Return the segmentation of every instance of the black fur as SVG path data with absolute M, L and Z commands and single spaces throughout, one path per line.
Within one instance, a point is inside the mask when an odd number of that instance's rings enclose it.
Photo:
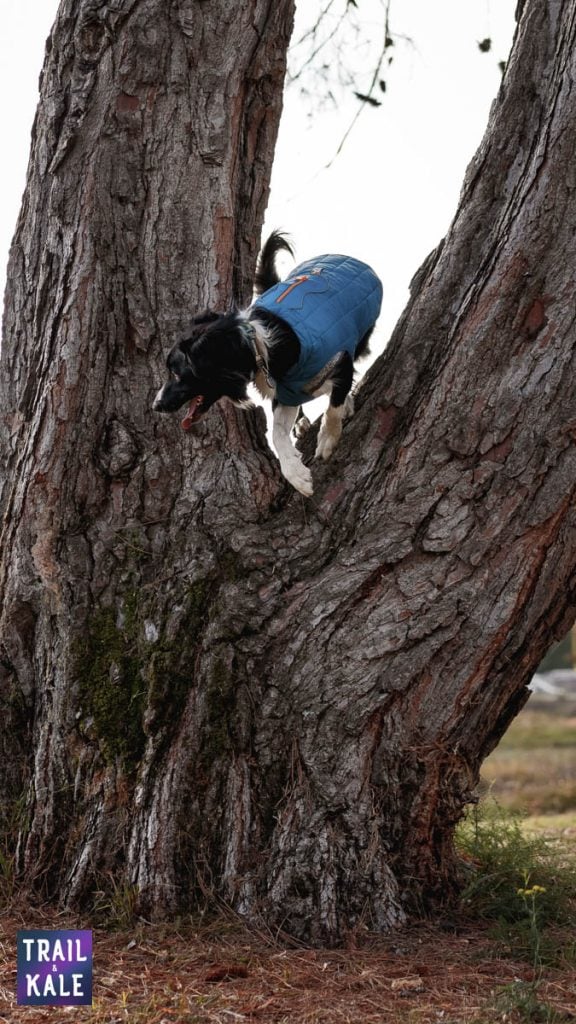
M 172 348 L 167 357 L 167 366 L 172 378 L 164 387 L 154 403 L 155 411 L 172 412 L 177 410 L 188 401 L 202 395 L 202 404 L 198 407 L 195 419 L 205 414 L 214 402 L 225 396 L 236 402 L 248 401 L 247 385 L 255 374 L 255 359 L 243 336 L 239 314 L 226 314 L 203 314 L 195 318 L 185 337 Z
M 247 386 L 255 379 L 259 367 L 250 324 L 261 324 L 266 330 L 266 356 L 268 375 L 273 380 L 280 380 L 299 359 L 300 343 L 296 334 L 286 323 L 266 310 L 249 308 L 245 315 L 238 312 L 220 314 L 208 311 L 196 316 L 183 339 L 173 346 L 167 358 L 167 365 L 171 378 L 157 394 L 153 407 L 157 412 L 174 412 L 190 401 L 191 406 L 182 424 L 186 429 L 196 422 L 221 398 L 226 397 L 239 404 L 250 403 Z M 281 280 L 275 265 L 276 256 L 281 250 L 293 254 L 291 244 L 281 232 L 275 231 L 267 240 L 261 252 L 255 277 L 255 291 L 259 295 Z M 353 379 L 353 361 L 345 352 L 331 368 L 328 378 L 333 385 L 331 404 L 337 407 L 343 404 L 351 388 Z M 368 348 L 369 331 L 358 345 L 355 356 L 364 355 Z

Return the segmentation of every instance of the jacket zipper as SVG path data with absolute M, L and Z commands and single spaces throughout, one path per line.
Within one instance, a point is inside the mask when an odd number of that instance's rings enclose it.
M 286 290 L 277 298 L 276 302 L 279 303 L 294 289 L 302 283 L 309 279 L 309 275 L 301 275 L 296 277 Z

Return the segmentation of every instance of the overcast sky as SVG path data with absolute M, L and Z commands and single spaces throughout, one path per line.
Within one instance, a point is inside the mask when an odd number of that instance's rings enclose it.
M 398 0 L 392 6 L 391 26 L 396 38 L 393 66 L 385 68 L 386 94 L 378 93 L 382 106 L 365 110 L 337 160 L 325 170 L 359 105 L 350 88 L 340 91 L 337 106 L 312 113 L 310 103 L 302 100 L 298 86 L 288 89 L 276 160 L 266 227 L 281 227 L 292 233 L 300 260 L 328 251 L 349 253 L 372 263 L 384 280 L 385 298 L 379 341 L 384 342 L 404 304 L 409 280 L 424 257 L 444 235 L 455 209 L 464 171 L 483 134 L 491 102 L 501 82 L 498 61 L 507 57 L 513 33 L 515 0 Z M 0 202 L 0 282 L 3 294 L 5 266 L 24 186 L 31 127 L 38 96 L 38 81 L 47 36 L 58 6 L 57 0 L 3 0 L 0 46 L 0 104 L 4 158 Z M 375 38 L 380 32 L 382 0 L 360 0 L 358 8 L 374 26 Z M 295 37 L 301 34 L 317 0 L 302 1 Z M 477 43 L 488 37 L 492 40 L 491 51 L 481 54 Z
M 384 280 L 384 305 L 379 327 L 380 342 L 390 333 L 406 302 L 408 283 L 423 259 L 444 235 L 454 214 L 465 170 L 483 136 L 491 104 L 502 82 L 498 62 L 507 58 L 513 37 L 515 0 L 392 0 L 391 27 L 397 36 L 392 67 L 384 69 L 387 87 L 380 108 L 365 108 L 342 152 L 328 170 L 322 170 L 330 161 L 359 103 L 348 89 L 346 102 L 309 122 L 297 90 L 288 89 L 272 182 L 272 195 L 265 227 L 281 226 L 291 231 L 296 242 L 298 259 L 328 251 L 350 253 L 372 264 Z M 358 9 L 374 17 L 375 33 L 383 0 L 359 0 Z M 477 44 L 490 37 L 491 51 L 482 54 Z

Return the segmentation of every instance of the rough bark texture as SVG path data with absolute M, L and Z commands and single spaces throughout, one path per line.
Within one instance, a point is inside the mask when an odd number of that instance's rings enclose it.
M 62 901 L 86 901 L 108 872 L 136 889 L 147 913 L 175 913 L 212 892 L 245 914 L 315 942 L 337 942 L 360 921 L 383 930 L 401 921 L 412 906 L 446 898 L 455 882 L 452 829 L 473 793 L 481 763 L 526 699 L 526 683 L 545 649 L 574 621 L 576 551 L 573 492 L 576 484 L 573 295 L 576 207 L 576 0 L 527 0 L 512 55 L 484 140 L 467 173 L 457 214 L 446 238 L 414 278 L 412 299 L 383 358 L 369 372 L 337 453 L 326 467 L 315 466 L 316 496 L 305 502 L 282 482 L 265 440 L 263 417 L 218 406 L 191 437 L 148 412 L 163 352 L 192 308 L 247 295 L 265 198 L 291 15 L 291 3 L 65 2 L 53 35 L 34 136 L 30 179 L 11 258 L 1 378 L 4 531 L 1 568 L 3 790 L 13 805 L 26 793 L 27 813 L 18 841 L 20 873 Z

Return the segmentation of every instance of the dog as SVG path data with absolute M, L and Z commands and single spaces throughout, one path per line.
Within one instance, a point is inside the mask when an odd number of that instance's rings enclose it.
M 312 476 L 292 442 L 291 433 L 301 436 L 309 424 L 300 407 L 322 394 L 329 394 L 329 405 L 321 420 L 315 456 L 328 460 L 341 437 L 343 421 L 353 413 L 352 389 L 355 360 L 367 353 L 370 337 L 381 308 L 382 284 L 369 265 L 347 256 L 325 255 L 301 264 L 283 281 L 276 270 L 276 255 L 283 250 L 293 256 L 292 246 L 283 233 L 274 230 L 262 248 L 255 277 L 255 299 L 247 310 L 222 313 L 206 311 L 193 318 L 190 328 L 168 353 L 167 366 L 171 378 L 159 391 L 152 404 L 155 412 L 171 413 L 190 403 L 181 425 L 187 431 L 202 418 L 214 403 L 224 397 L 243 408 L 252 406 L 246 387 L 253 382 L 262 396 L 273 401 L 273 442 L 278 455 L 282 474 L 296 490 L 308 498 L 313 492 Z

